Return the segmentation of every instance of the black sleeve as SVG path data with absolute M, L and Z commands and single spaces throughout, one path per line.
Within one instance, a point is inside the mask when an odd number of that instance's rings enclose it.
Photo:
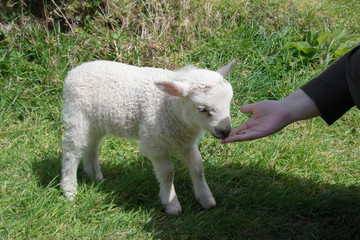
M 322 118 L 330 125 L 343 115 L 346 112 L 355 105 L 352 97 L 350 92 L 347 80 L 347 59 L 350 53 L 347 53 L 339 59 L 321 74 L 320 75 L 303 86 L 301 88 L 314 102 L 318 109 L 320 113 Z
M 347 58 L 347 70 L 346 68 L 347 74 L 347 79 L 351 95 L 357 108 L 360 109 L 360 45 L 357 46 L 357 47 L 352 50 L 349 54 Z

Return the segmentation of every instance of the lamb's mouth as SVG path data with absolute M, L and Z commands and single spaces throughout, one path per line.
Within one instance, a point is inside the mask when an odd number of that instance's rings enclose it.
M 227 128 L 229 129 L 216 129 L 216 130 L 211 132 L 212 136 L 218 139 L 224 139 L 228 137 L 231 131 L 231 128 Z

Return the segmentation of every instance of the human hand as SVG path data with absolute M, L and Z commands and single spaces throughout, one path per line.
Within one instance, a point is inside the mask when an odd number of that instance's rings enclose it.
M 286 108 L 281 101 L 268 100 L 252 104 L 246 105 L 240 107 L 240 111 L 243 113 L 253 113 L 250 119 L 240 125 L 231 131 L 230 135 L 221 142 L 223 143 L 227 143 L 258 139 L 272 134 L 277 132 L 286 126 L 290 123 L 290 116 L 287 112 Z
M 272 100 L 264 101 L 252 104 L 241 106 L 240 111 L 244 113 L 253 113 L 250 119 L 233 129 L 228 137 L 222 140 L 222 143 L 226 143 L 237 142 L 256 139 L 270 135 L 279 131 L 292 122 L 320 116 L 320 113 L 317 107 L 311 98 L 304 93 L 300 88 L 282 100 L 278 101 Z

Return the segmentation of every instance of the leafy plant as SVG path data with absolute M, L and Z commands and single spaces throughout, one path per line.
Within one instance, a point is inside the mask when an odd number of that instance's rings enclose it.
M 288 45 L 289 50 L 293 52 L 292 56 L 288 62 L 289 66 L 293 66 L 299 63 L 299 61 L 302 65 L 306 65 L 314 63 L 327 64 L 337 59 L 345 54 L 353 48 L 359 40 L 360 36 L 359 34 L 348 34 L 345 29 L 341 29 L 333 32 L 320 33 L 313 30 L 308 31 L 305 37 L 305 41 L 295 42 L 290 42 Z

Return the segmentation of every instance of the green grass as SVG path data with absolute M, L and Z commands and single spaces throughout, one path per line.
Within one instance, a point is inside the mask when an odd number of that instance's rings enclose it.
M 48 11 L 37 11 L 43 7 L 42 0 L 26 6 L 22 1 L 8 1 L 16 4 L 11 8 L 1 7 L 0 35 L 0 239 L 356 239 L 360 238 L 360 162 L 359 138 L 360 112 L 353 108 L 329 128 L 320 118 L 294 123 L 275 135 L 254 141 L 223 145 L 206 133 L 199 143 L 208 183 L 218 204 L 215 209 L 204 211 L 195 200 L 188 171 L 177 155 L 171 157 L 176 167 L 175 186 L 184 212 L 178 216 L 166 216 L 158 198 L 158 186 L 149 161 L 141 156 L 137 142 L 108 137 L 103 141 L 101 152 L 101 165 L 106 179 L 100 183 L 89 180 L 79 168 L 79 193 L 76 202 L 66 201 L 59 190 L 63 129 L 61 117 L 62 97 L 62 84 L 68 70 L 83 62 L 98 59 L 116 60 L 140 66 L 151 66 L 176 69 L 188 64 L 198 64 L 202 68 L 216 69 L 234 58 L 239 62 L 229 77 L 234 89 L 234 97 L 231 110 L 233 127 L 249 118 L 238 110 L 241 105 L 267 99 L 281 99 L 323 71 L 329 65 L 322 65 L 318 61 L 310 62 L 294 61 L 294 54 L 288 46 L 290 42 L 304 41 L 308 30 L 320 33 L 333 32 L 344 29 L 350 34 L 359 34 L 358 1 L 296 1 L 282 0 L 226 1 L 181 1 L 177 4 L 166 0 L 142 1 L 94 1 L 92 5 L 81 5 L 79 1 L 63 1 L 58 9 L 49 1 L 45 1 Z M 45 14 L 53 20 L 45 21 Z M 75 18 L 80 22 L 74 27 Z

